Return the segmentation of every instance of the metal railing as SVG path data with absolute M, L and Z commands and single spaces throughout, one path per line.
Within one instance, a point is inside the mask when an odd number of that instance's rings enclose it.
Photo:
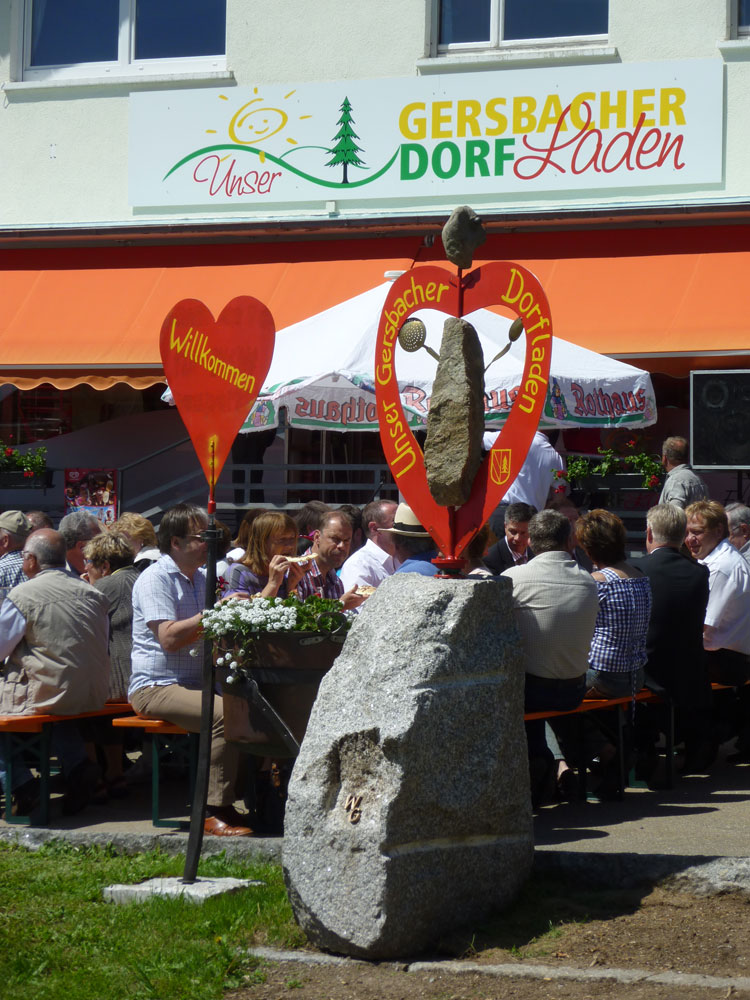
M 229 523 L 240 520 L 242 512 L 251 506 L 274 508 L 297 508 L 313 498 L 335 506 L 345 503 L 364 504 L 377 497 L 398 499 L 398 490 L 386 465 L 372 464 L 229 464 L 225 466 L 216 487 L 217 513 Z M 138 511 L 149 517 L 158 516 L 165 509 L 179 501 L 189 501 L 205 504 L 208 489 L 202 471 L 198 468 L 186 474 L 137 492 L 128 489 L 128 474 L 138 462 L 120 472 L 120 508 Z

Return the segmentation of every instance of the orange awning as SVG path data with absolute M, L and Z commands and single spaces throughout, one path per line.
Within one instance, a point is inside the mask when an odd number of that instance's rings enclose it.
M 310 259 L 254 259 L 248 251 L 225 247 L 165 248 L 35 251 L 7 251 L 0 253 L 0 380 L 28 390 L 46 381 L 63 390 L 84 382 L 102 390 L 122 381 L 140 389 L 164 380 L 159 351 L 159 334 L 163 319 L 173 305 L 183 298 L 200 298 L 217 317 L 224 305 L 237 295 L 253 295 L 268 306 L 279 329 L 382 282 L 384 271 L 390 267 L 409 268 L 413 257 L 397 258 L 384 254 L 344 261 L 318 253 Z
M 431 251 L 421 249 L 422 237 L 388 237 L 379 239 L 348 239 L 225 245 L 7 250 L 0 252 L 0 380 L 27 390 L 47 381 L 63 390 L 84 382 L 102 390 L 122 380 L 139 389 L 163 380 L 158 344 L 162 319 L 181 298 L 201 298 L 216 315 L 233 296 L 251 294 L 269 306 L 279 330 L 382 282 L 385 270 L 406 270 L 418 254 L 420 262 L 442 260 L 439 240 Z M 479 251 L 485 259 L 515 259 L 536 273 L 549 296 L 556 335 L 583 346 L 654 371 L 685 375 L 692 368 L 750 368 L 750 320 L 743 296 L 750 268 L 750 239 L 747 227 L 722 227 L 532 233 L 492 235 Z

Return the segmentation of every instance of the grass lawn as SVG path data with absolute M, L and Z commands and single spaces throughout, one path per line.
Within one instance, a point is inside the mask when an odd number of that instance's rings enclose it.
M 286 948 L 303 946 L 306 940 L 294 921 L 283 884 L 280 866 L 226 860 L 222 855 L 201 860 L 199 875 L 260 879 L 265 884 L 199 904 L 156 898 L 144 903 L 117 905 L 103 902 L 102 888 L 113 883 L 133 883 L 156 876 L 181 875 L 185 859 L 156 852 L 129 857 L 103 848 L 79 848 L 54 840 L 36 851 L 0 843 L 0 996 L 49 1000 L 140 1000 L 144 998 L 199 1000 L 222 997 L 224 991 L 266 981 L 263 965 L 245 954 L 249 946 L 263 944 Z M 576 881 L 534 874 L 513 907 L 476 926 L 446 935 L 433 950 L 439 957 L 473 957 L 481 952 L 496 961 L 542 957 L 556 952 L 561 935 L 592 919 L 606 920 L 637 911 L 644 890 L 590 889 Z
M 182 874 L 184 859 L 155 852 L 129 857 L 99 848 L 78 848 L 55 841 L 34 852 L 18 846 L 0 845 L 0 996 L 56 1000 L 139 1000 L 145 998 L 202 1000 L 221 997 L 224 990 L 252 982 L 252 977 L 263 975 L 242 952 L 252 942 L 287 947 L 303 944 L 304 938 L 294 922 L 278 866 L 231 862 L 221 856 L 202 859 L 198 875 L 260 879 L 266 884 L 199 904 L 156 898 L 140 904 L 118 905 L 103 902 L 102 888 L 113 883 L 132 883 L 156 876 Z

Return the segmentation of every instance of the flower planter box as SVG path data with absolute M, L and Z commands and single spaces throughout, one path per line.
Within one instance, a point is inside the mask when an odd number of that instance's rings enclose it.
M 260 633 L 253 643 L 255 664 L 247 667 L 250 677 L 228 684 L 229 669 L 218 666 L 215 670 L 223 691 L 225 738 L 248 753 L 259 756 L 294 757 L 298 752 L 322 678 L 333 664 L 343 645 L 346 634 L 298 632 Z
M 35 489 L 42 488 L 46 489 L 50 483 L 51 473 L 36 474 L 32 477 L 24 476 L 23 470 L 0 470 L 0 489 Z
M 571 488 L 570 494 L 576 506 L 585 506 L 591 509 L 598 508 L 612 509 L 627 506 L 625 495 L 638 493 L 653 499 L 653 503 L 657 503 L 661 486 L 653 490 L 649 490 L 643 487 L 643 476 L 639 473 L 621 473 L 608 476 L 592 476 L 576 481 Z

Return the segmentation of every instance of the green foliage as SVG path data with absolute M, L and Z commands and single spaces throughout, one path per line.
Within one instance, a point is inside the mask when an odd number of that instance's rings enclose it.
M 641 474 L 643 488 L 654 490 L 661 486 L 664 470 L 659 457 L 635 450 L 637 445 L 634 438 L 627 442 L 627 451 L 618 453 L 611 448 L 598 448 L 599 460 L 579 455 L 569 455 L 566 461 L 567 471 L 557 470 L 552 474 L 555 480 L 566 480 L 572 483 L 580 482 L 588 477 L 605 477 L 617 474 L 636 472 Z
M 351 625 L 351 619 L 342 617 L 342 606 L 340 600 L 325 598 L 315 595 L 310 595 L 303 602 L 293 596 L 282 599 L 281 603 L 285 606 L 294 606 L 297 610 L 297 616 L 296 631 L 324 632 L 337 632 L 343 629 L 348 631 Z
M 42 475 L 46 469 L 46 461 L 47 449 L 44 445 L 21 454 L 18 448 L 7 445 L 0 439 L 0 471 L 22 471 L 27 478 L 31 478 L 36 475 Z
M 164 1000 L 218 1000 L 226 990 L 264 981 L 256 960 L 246 957 L 245 950 L 257 942 L 298 948 L 304 940 L 292 917 L 279 867 L 213 857 L 202 860 L 198 874 L 257 879 L 265 884 L 239 893 L 211 899 L 202 904 L 156 898 L 145 903 L 120 906 L 103 902 L 102 887 L 117 883 L 132 883 L 157 876 L 181 875 L 185 859 L 154 852 L 130 857 L 116 854 L 112 849 L 82 848 L 54 842 L 34 852 L 19 847 L 0 845 L 0 975 L 4 996 L 22 996 L 42 1000 L 57 1000 L 64 995 L 80 1000 L 141 1000 L 154 997 Z

